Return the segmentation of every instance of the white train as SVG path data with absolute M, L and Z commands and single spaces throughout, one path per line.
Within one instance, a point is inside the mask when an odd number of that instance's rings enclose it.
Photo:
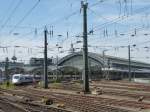
M 34 77 L 31 75 L 15 74 L 12 76 L 12 83 L 15 84 L 19 84 L 28 83 L 32 83 L 34 81 Z

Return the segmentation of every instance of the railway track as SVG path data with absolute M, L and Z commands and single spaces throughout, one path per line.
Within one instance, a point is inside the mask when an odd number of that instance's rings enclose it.
M 5 100 L 1 99 L 0 100 L 0 112 L 7 112 L 11 110 L 13 110 L 15 112 L 27 112 L 27 111 L 21 108 L 20 108 L 17 106 Z
M 95 82 L 94 84 L 91 84 L 91 89 L 92 91 L 93 87 L 98 87 L 102 88 L 103 94 L 105 95 L 109 95 L 118 96 L 126 98 L 132 98 L 134 100 L 139 101 L 137 100 L 141 97 L 144 97 L 144 101 L 147 100 L 145 101 L 150 101 L 150 96 L 148 88 L 149 90 L 150 88 L 150 86 L 149 85 L 145 85 L 137 83 L 130 83 L 117 81 L 117 82 L 112 81 L 106 82 L 107 81 L 103 81 L 99 82 Z M 69 90 L 76 91 L 80 91 L 83 89 L 79 86 L 80 87 L 72 86 L 70 85 L 72 84 L 66 84 L 62 85 L 63 86 L 56 88 L 59 89 Z M 141 92 L 143 91 L 144 93 Z M 138 92 L 135 92 L 136 91 Z
M 128 98 L 132 98 L 132 100 L 136 100 L 137 101 L 141 98 L 139 97 L 143 97 L 143 100 L 141 101 L 150 101 L 150 93 L 149 95 L 150 91 L 149 93 L 150 86 L 148 85 L 141 84 L 137 83 L 131 83 L 131 85 L 129 85 L 129 83 L 114 82 L 110 81 L 111 82 L 106 82 L 102 81 L 102 82 L 92 84 L 92 87 L 95 88 L 100 88 L 98 89 L 102 90 L 102 94 L 112 96 L 110 95 L 117 96 Z
M 19 96 L 23 97 L 28 98 L 32 101 L 40 101 L 45 97 L 53 100 L 55 104 L 59 104 L 60 103 L 65 105 L 66 110 L 69 109 L 73 111 L 73 112 L 77 111 L 78 112 L 137 112 L 143 109 L 150 109 L 150 103 L 133 101 L 126 100 L 122 100 L 110 98 L 106 98 L 99 96 L 98 97 L 89 95 L 74 94 L 62 93 L 47 91 L 40 89 L 24 87 L 18 87 L 14 90 L 10 90 L 0 89 L 0 92 L 14 95 L 15 96 Z M 104 90 L 104 94 L 112 95 L 125 96 L 134 98 L 138 98 L 140 95 L 141 94 L 127 93 L 129 92 L 119 91 L 112 91 L 108 89 L 106 90 Z M 34 107 L 34 104 L 29 104 L 34 108 L 36 108 L 36 106 Z M 100 87 L 102 86 L 98 84 L 96 86 Z M 30 103 L 26 103 L 24 107 Z M 147 98 L 149 98 L 149 95 L 147 95 Z M 43 108 L 47 108 L 42 106 L 41 106 Z M 46 112 L 46 111 L 47 110 L 43 111 Z M 39 110 L 41 109 L 36 109 Z
M 102 89 L 102 93 L 100 94 L 105 95 L 112 96 L 116 97 L 127 98 L 131 100 L 139 101 L 140 98 L 142 98 L 142 102 L 150 102 L 150 94 L 146 93 L 142 93 L 129 91 L 123 90 L 116 90 L 105 88 L 106 89 Z
M 111 82 L 105 81 L 99 81 L 101 82 L 96 82 L 90 85 L 93 86 L 99 86 L 107 88 L 123 89 L 131 90 L 135 90 L 140 91 L 150 92 L 150 85 L 135 83 L 131 83 L 123 82 L 119 82 L 109 81 Z
M 55 104 L 56 102 L 58 103 L 62 103 L 64 104 L 66 108 L 71 108 L 71 110 L 79 112 L 134 112 L 133 110 L 120 108 L 114 105 L 111 105 L 107 102 L 109 102 L 113 99 L 108 99 L 110 100 L 106 101 L 106 98 L 99 98 L 97 101 L 97 98 L 88 96 L 80 95 L 74 95 L 62 93 L 50 92 L 43 91 L 30 89 L 25 89 L 24 87 L 23 91 L 18 92 L 9 90 L 3 90 L 1 91 L 6 92 L 10 94 L 10 93 L 12 94 L 17 93 L 15 94 L 21 96 L 21 95 L 25 97 L 29 96 L 33 98 L 32 100 L 37 99 L 32 97 L 35 96 L 33 97 L 43 98 L 43 96 L 45 96 L 54 100 Z
M 31 95 L 28 97 L 29 94 L 28 94 L 21 92 L 18 91 L 18 92 L 11 90 L 0 89 L 1 94 L 0 99 L 0 111 L 5 112 L 10 112 L 10 110 L 13 110 L 13 112 L 74 112 L 70 110 L 61 109 L 63 108 L 58 108 L 54 106 L 48 106 L 46 105 L 33 102 L 31 101 L 33 100 L 37 100 L 36 95 L 35 98 L 33 94 L 31 97 Z M 22 99 L 22 98 L 26 98 L 27 99 Z M 28 98 L 28 102 L 27 100 Z M 31 98 L 33 99 L 30 99 Z M 7 109 L 8 108 L 10 109 Z
M 109 107 L 114 109 L 111 110 L 115 109 L 114 106 L 119 107 L 119 106 L 126 107 L 130 108 L 131 107 L 134 109 L 136 109 L 138 105 L 138 108 L 149 108 L 149 104 L 142 104 L 144 105 L 138 104 L 137 106 L 133 105 L 138 103 L 136 102 L 130 102 L 130 106 L 125 103 L 128 103 L 127 101 L 125 102 L 123 99 L 122 101 L 114 99 L 110 99 L 98 97 L 87 96 L 83 95 L 79 95 L 63 94 L 61 92 L 61 94 L 53 92 L 45 92 L 47 91 L 40 93 L 40 91 L 38 90 L 29 90 L 33 92 L 30 93 L 33 93 L 35 95 L 37 93 L 44 94 L 42 95 L 47 96 L 52 98 L 56 98 L 56 100 L 61 101 L 66 103 L 64 104 L 69 106 L 67 107 L 72 107 L 78 105 L 79 105 L 79 111 L 81 107 L 81 105 L 82 105 L 89 110 L 91 110 L 89 109 L 90 107 L 91 109 L 92 110 L 97 109 L 102 109 L 100 108 L 101 106 L 103 110 L 104 109 L 107 109 L 103 111 L 109 110 L 108 106 Z M 119 112 L 123 112 L 122 111 L 128 112 L 128 110 L 121 109 L 123 110 Z M 70 105 L 72 104 L 70 103 L 76 103 L 74 104 Z M 119 111 L 119 108 L 116 108 L 116 110 L 118 109 Z M 111 106 L 110 103 L 110 102 L 112 102 Z M 101 110 L 96 111 L 98 112 Z M 112 112 L 114 111 L 109 111 Z M 77 108 L 76 106 L 75 108 Z
M 82 95 L 71 95 L 71 98 L 78 99 L 80 100 L 81 99 L 84 101 L 85 98 L 87 102 L 89 99 L 89 102 L 96 101 L 97 101 L 102 104 L 103 103 L 110 105 L 110 104 L 113 105 L 119 106 L 122 105 L 123 107 L 127 106 L 125 107 L 140 108 L 150 108 L 150 103 L 143 102 L 131 101 L 124 100 L 110 99 L 99 97 L 88 96 Z M 64 95 L 64 97 L 69 96 L 69 94 L 59 94 L 59 95 L 55 97 L 59 98 L 57 97 Z M 47 96 L 51 94 L 48 92 L 44 92 L 44 96 L 45 95 Z M 34 90 L 32 90 L 32 93 L 36 93 L 36 91 L 38 92 L 38 90 Z M 53 93 L 53 96 L 57 95 L 59 93 Z M 103 102 L 104 101 L 106 102 Z

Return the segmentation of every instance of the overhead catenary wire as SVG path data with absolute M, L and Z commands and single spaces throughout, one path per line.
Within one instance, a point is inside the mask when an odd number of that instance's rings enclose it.
M 4 12 L 4 16 L 1 17 L 0 21 L 3 22 L 7 15 L 6 12 L 9 12 L 11 9 L 13 5 L 14 1 L 12 0 L 7 8 Z M 2 26 L 1 25 L 1 27 L 2 27 Z
M 100 24 L 98 29 L 95 28 L 95 30 L 94 29 L 94 28 L 91 30 L 95 31 L 101 30 L 102 29 L 106 27 L 106 25 L 110 25 L 120 21 L 122 21 L 122 19 L 118 18 L 117 18 L 113 20 L 109 22 L 107 22 L 101 25 Z M 136 10 L 134 11 L 135 13 L 134 14 L 140 13 L 144 10 L 148 10 L 150 7 L 149 5 L 148 5 L 144 7 Z M 118 36 L 115 38 L 111 38 L 108 40 L 113 39 L 121 38 L 121 36 Z M 135 15 L 131 15 L 129 16 L 124 18 L 123 20 L 125 20 L 125 19 L 133 16 Z M 143 27 L 140 27 L 135 30 L 138 30 L 143 29 Z M 116 20 L 118 21 L 113 21 Z M 141 10 L 142 10 L 142 11 L 141 12 Z M 101 26 L 101 27 L 100 28 L 100 26 Z M 131 30 L 131 32 L 132 32 L 132 31 Z
M 104 23 L 100 25 L 97 25 L 93 27 L 93 31 L 97 31 L 104 27 L 109 26 L 107 25 L 111 25 L 117 22 L 122 21 L 134 16 L 136 14 L 143 13 L 143 11 L 150 9 L 150 4 L 142 8 L 138 9 L 136 9 L 135 12 L 134 10 L 132 15 L 125 16 L 123 15 L 122 17 L 118 17 L 108 22 Z
M 55 24 L 55 25 L 59 23 L 65 21 L 63 20 L 68 20 L 69 19 L 73 16 L 80 13 L 80 10 L 77 10 L 69 14 L 68 15 L 56 20 L 56 21 L 50 23 L 50 24 L 43 25 L 40 27 L 35 29 L 40 30 L 42 30 L 46 25 L 47 27 L 52 25 Z M 22 27 L 18 25 L 21 24 L 27 16 L 31 13 L 35 6 L 36 7 L 37 6 L 40 0 L 34 5 L 34 7 L 28 11 L 28 13 L 15 25 L 10 27 L 13 27 L 10 31 L 9 33 L 11 34 L 16 28 L 20 28 Z M 89 6 L 92 7 L 93 7 L 99 4 L 100 3 L 102 3 L 100 1 L 95 3 L 91 5 Z M 27 35 L 32 34 L 32 32 L 28 32 L 30 33 L 23 34 L 22 37 Z M 26 28 L 26 26 L 24 27 L 23 25 L 22 28 Z M 31 28 L 30 26 L 29 28 Z M 35 31 L 34 29 L 33 33 L 34 31 Z M 19 37 L 21 37 L 20 35 Z
M 144 11 L 149 9 L 150 7 L 150 5 L 147 5 L 147 6 L 134 10 L 132 15 L 128 15 L 128 16 L 123 15 L 122 17 L 118 17 L 114 19 L 104 23 L 100 25 L 93 26 L 92 29 L 93 32 L 98 31 L 106 27 L 107 26 L 111 25 L 115 23 L 115 24 L 120 21 L 122 21 L 134 16 L 136 14 L 142 13 Z M 78 35 L 80 37 L 82 33 L 81 33 L 74 35 L 74 37 Z M 91 4 L 91 6 L 92 6 L 92 5 Z M 89 9 L 90 9 L 90 8 L 89 7 Z
M 48 27 L 49 25 L 51 27 L 52 24 L 55 24 L 55 25 L 58 24 L 58 23 L 70 18 L 75 15 L 79 13 L 79 10 L 78 10 L 76 11 L 75 11 L 66 16 L 64 16 L 64 17 L 57 20 L 51 23 L 51 24 L 43 25 L 40 27 L 36 28 L 36 30 L 41 30 L 42 33 L 42 31 L 45 25 L 46 26 Z M 19 39 L 23 39 L 20 37 L 29 36 L 31 34 L 32 34 L 36 31 L 34 30 L 35 31 L 31 31 L 24 34 L 20 36 L 19 35 Z M 43 35 L 41 33 L 37 35 Z M 13 42 L 14 42 L 18 40 L 14 40 Z M 32 39 L 33 40 L 34 40 L 34 38 Z M 30 28 L 30 27 L 29 26 L 29 28 Z M 54 36 L 54 35 L 53 34 L 53 36 Z M 55 36 L 56 36 L 56 35 L 55 34 Z M 31 39 L 30 39 L 30 40 L 31 40 Z
M 50 25 L 51 27 L 53 25 L 55 26 L 55 24 L 59 24 L 61 22 L 68 19 L 68 17 L 70 18 L 79 13 L 79 10 L 77 11 L 77 13 L 75 13 L 73 12 L 73 13 L 66 16 L 66 17 L 63 18 L 63 20 L 61 21 L 62 18 L 60 19 L 59 17 L 58 21 L 55 21 L 49 24 L 49 23 L 47 25 Z M 32 30 L 31 33 L 28 34 L 31 35 L 35 32 L 35 30 Z M 106 30 L 106 28 L 108 28 L 108 31 L 109 31 L 109 25 L 108 26 L 106 25 L 106 26 L 104 26 Z M 68 37 L 72 37 L 71 35 L 67 36 L 68 39 L 70 39 L 70 38 L 68 38 Z M 117 22 L 116 21 L 114 23 L 112 22 L 113 25 L 116 22 L 116 23 L 119 24 L 117 23 L 118 21 Z M 119 34 L 119 31 L 116 34 L 121 35 Z M 24 36 L 26 36 L 24 33 L 22 37 Z M 107 17 L 106 18 L 104 17 L 104 18 L 109 20 Z M 21 36 L 18 37 L 18 38 L 22 39 L 22 38 L 20 38 Z M 16 28 L 20 26 L 19 24 Z M 136 26 L 137 30 L 139 29 Z M 131 31 L 132 34 L 134 31 Z M 37 29 L 41 29 L 37 27 Z M 54 37 L 58 35 L 54 35 Z M 128 34 L 127 35 L 130 35 L 130 33 Z M 120 17 L 120 19 L 123 19 Z M 32 39 L 35 40 L 35 38 Z M 121 22 L 122 20 L 120 20 Z M 33 29 L 35 29 L 35 27 Z M 42 30 L 43 28 L 41 28 Z M 98 29 L 97 31 L 99 31 Z M 31 38 L 29 37 L 29 39 Z M 118 36 L 121 37 L 121 36 Z M 65 38 L 64 41 L 65 41 Z M 69 16 L 67 17 L 67 16 Z M 139 33 L 137 32 L 137 33 Z M 81 37 L 83 37 L 81 36 Z M 129 15 L 130 16 L 130 15 Z M 44 25 L 43 25 L 44 26 Z M 5 26 L 6 27 L 6 26 Z M 106 26 L 107 26 L 107 27 Z M 32 29 L 32 28 L 31 29 Z M 93 28 L 92 28 L 93 29 Z M 108 32 L 107 33 L 108 33 Z M 109 32 L 110 33 L 110 32 Z M 110 35 L 110 34 L 109 34 Z M 126 34 L 125 35 L 126 35 Z M 28 35 L 27 35 L 28 36 Z M 123 37 L 123 36 L 122 37 Z M 125 37 L 125 36 L 124 36 Z M 53 39 L 53 38 L 52 39 Z M 108 38 L 107 38 L 108 39 Z M 15 40 L 16 41 L 16 40 Z
M 40 2 L 40 0 L 37 0 L 37 1 L 33 6 L 23 17 L 14 27 L 14 28 L 9 31 L 9 35 L 10 34 L 15 30 L 17 26 L 21 24 L 32 12 L 38 5 Z
M 6 20 L 2 25 L 0 28 L 0 30 L 1 32 L 3 28 L 4 29 L 7 24 L 15 13 L 21 4 L 23 0 L 19 0 L 15 7 L 10 14 Z M 14 2 L 14 1 L 13 0 L 13 2 Z

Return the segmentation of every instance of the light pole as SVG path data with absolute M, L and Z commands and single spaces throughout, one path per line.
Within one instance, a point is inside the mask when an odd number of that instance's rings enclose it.
M 107 78 L 106 77 L 106 65 L 105 60 L 106 62 L 105 57 L 105 52 L 109 50 L 106 49 L 105 50 L 104 49 L 102 53 L 103 57 L 103 69 L 104 73 L 103 71 L 103 77 Z
M 48 32 L 46 27 L 45 26 L 44 33 L 44 40 L 45 38 L 44 43 L 44 88 L 47 89 L 48 87 L 48 78 L 47 73 L 48 75 L 47 64 L 48 66 L 47 61 L 47 44 L 48 46 L 47 39 L 47 34 Z
M 58 80 L 58 54 L 56 57 L 56 80 Z
M 127 47 L 128 49 L 128 79 L 130 83 L 132 78 L 131 76 L 132 72 L 131 74 L 131 45 L 127 45 L 129 46 L 120 46 L 123 47 Z M 134 47 L 137 45 L 134 45 L 136 44 L 132 45 Z
M 6 82 L 7 86 L 9 86 L 9 77 L 8 73 L 9 61 L 8 57 L 6 57 L 5 66 L 5 70 Z
M 88 62 L 88 45 L 87 47 L 88 43 L 87 40 L 88 42 L 87 35 L 87 13 L 88 3 L 83 1 L 81 2 L 81 6 L 83 10 L 83 65 L 84 63 L 83 72 L 83 81 L 84 85 L 83 86 L 83 90 L 85 93 L 89 93 L 90 89 L 89 91 L 89 77 Z
M 58 68 L 58 59 L 59 61 L 58 57 L 58 53 L 56 56 L 56 79 L 57 81 L 59 76 L 57 75 L 59 75 Z M 58 52 L 59 54 L 59 49 L 62 49 L 62 47 L 57 44 L 56 43 L 57 50 L 58 48 Z M 58 35 L 60 37 L 63 35 Z
M 128 45 L 128 61 L 129 65 L 128 63 L 129 75 L 129 81 L 131 81 L 131 62 L 130 49 L 130 45 Z

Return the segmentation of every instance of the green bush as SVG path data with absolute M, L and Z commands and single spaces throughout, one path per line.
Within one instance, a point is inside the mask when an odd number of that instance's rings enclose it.
M 15 85 L 10 82 L 7 81 L 3 83 L 0 85 L 0 88 L 7 89 L 14 89 L 15 87 Z
M 61 83 L 61 80 L 59 79 L 57 79 L 53 82 L 56 83 Z

